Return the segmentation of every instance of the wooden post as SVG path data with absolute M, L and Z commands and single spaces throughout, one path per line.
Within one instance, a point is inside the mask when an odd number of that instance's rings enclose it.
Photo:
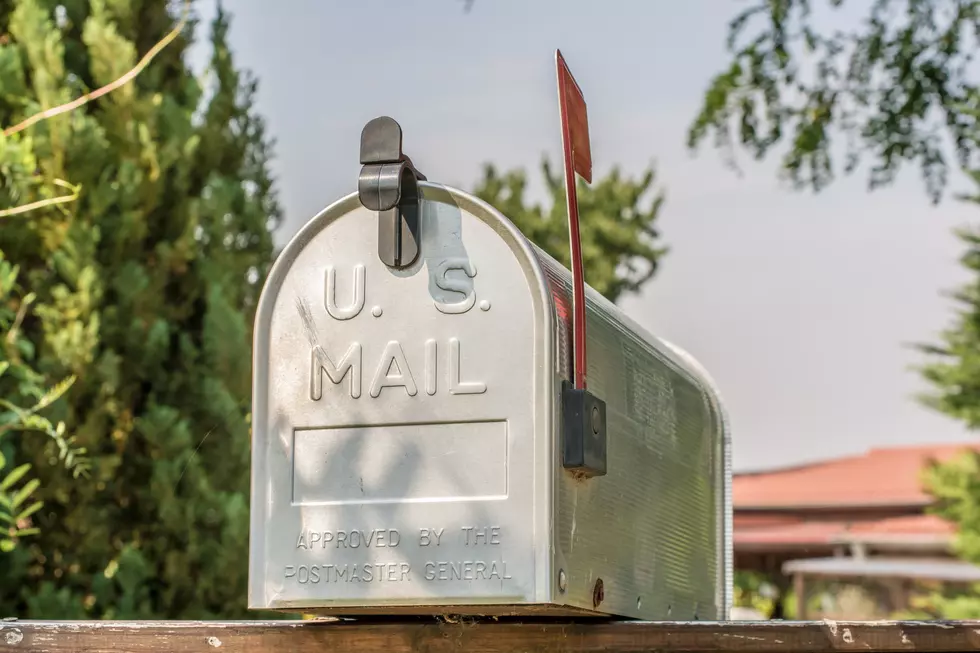
M 793 575 L 794 587 L 794 591 L 796 595 L 797 609 L 796 619 L 800 620 L 804 620 L 808 617 L 806 615 L 807 609 L 806 592 L 806 588 L 804 576 L 802 573 L 797 573 Z
M 380 621 L 348 622 L 319 620 L 266 622 L 66 622 L 0 621 L 0 651 L 38 651 L 84 653 L 107 652 L 190 652 L 227 653 L 243 651 L 254 653 L 326 653 L 348 651 L 359 653 L 448 653 L 455 650 L 470 653 L 508 653 L 512 652 L 563 653 L 627 652 L 692 653 L 704 652 L 837 653 L 841 651 L 934 653 L 980 650 L 980 624 L 973 622 L 750 622 L 713 623 L 617 622 L 566 623 L 540 620 L 533 622 L 500 621 L 406 622 Z

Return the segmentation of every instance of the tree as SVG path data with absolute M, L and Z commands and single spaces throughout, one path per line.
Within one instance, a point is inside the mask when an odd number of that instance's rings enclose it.
M 47 448 L 27 440 L 13 452 L 11 464 L 33 463 L 45 508 L 32 515 L 41 532 L 11 553 L 11 564 L 0 566 L 0 613 L 35 618 L 224 618 L 245 616 L 248 532 L 250 356 L 250 326 L 259 288 L 272 259 L 272 231 L 279 223 L 280 211 L 267 167 L 271 145 L 252 107 L 257 83 L 236 68 L 227 44 L 230 17 L 220 9 L 211 27 L 208 84 L 195 79 L 185 61 L 194 21 L 132 81 L 88 104 L 0 138 L 0 208 L 39 204 L 27 222 L 19 214 L 3 218 L 0 249 L 16 257 L 24 283 L 37 297 L 35 312 L 22 323 L 23 334 L 36 350 L 35 367 L 47 378 L 78 377 L 73 387 L 49 409 L 89 453 L 90 479 L 75 484 L 46 462 Z M 167 0 L 17 0 L 0 5 L 0 125 L 7 126 L 120 78 L 176 25 Z M 62 203 L 43 203 L 66 194 Z
M 953 325 L 941 334 L 941 344 L 920 347 L 932 361 L 920 368 L 922 375 L 932 385 L 932 392 L 923 395 L 921 399 L 926 405 L 959 421 L 972 430 L 980 429 L 980 232 L 974 227 L 960 230 L 956 234 L 967 246 L 960 263 L 972 274 L 972 279 L 952 295 L 959 308 Z M 954 545 L 958 557 L 980 565 L 980 453 L 967 452 L 949 462 L 929 464 L 923 473 L 924 485 L 937 500 L 933 512 L 957 525 L 957 535 Z M 980 617 L 980 601 L 974 592 L 966 595 L 954 593 L 926 594 L 915 602 L 920 612 L 911 616 L 929 615 L 960 619 Z M 980 202 L 980 196 L 967 198 L 973 202 Z
M 712 80 L 688 137 L 692 149 L 710 135 L 732 160 L 736 142 L 760 159 L 779 144 L 788 145 L 780 170 L 798 188 L 824 189 L 836 176 L 833 135 L 844 136 L 844 174 L 854 172 L 864 156 L 872 160 L 868 186 L 875 188 L 891 183 L 904 163 L 917 163 L 932 201 L 941 201 L 951 168 L 963 170 L 980 187 L 980 93 L 969 68 L 980 37 L 980 0 L 874 0 L 865 21 L 856 30 L 817 30 L 811 0 L 759 0 L 730 22 L 728 45 L 732 62 Z M 957 232 L 967 249 L 961 261 L 975 278 L 953 295 L 960 308 L 952 326 L 940 336 L 940 344 L 919 347 L 931 360 L 919 369 L 934 390 L 920 398 L 927 405 L 975 429 L 980 428 L 980 230 L 968 229 Z M 958 525 L 957 552 L 965 559 L 980 564 L 980 455 L 968 454 L 951 462 L 931 465 L 923 472 L 926 486 L 937 500 L 935 512 Z M 980 602 L 972 595 L 933 593 L 917 598 L 914 616 L 980 618 Z M 829 0 L 824 4 L 832 13 L 846 4 L 845 0 Z M 980 195 L 960 198 L 977 204 Z
M 625 293 L 636 292 L 656 273 L 660 259 L 667 253 L 667 248 L 655 246 L 659 235 L 654 225 L 665 198 L 661 192 L 652 193 L 655 175 L 652 167 L 638 179 L 624 178 L 617 167 L 606 176 L 590 185 L 579 183 L 577 190 L 579 209 L 584 273 L 586 282 L 614 303 Z M 566 267 L 570 266 L 568 222 L 563 174 L 554 172 L 546 158 L 540 166 L 552 205 L 546 209 L 538 204 L 529 204 L 526 198 L 527 178 L 523 169 L 510 170 L 502 174 L 491 164 L 484 166 L 484 176 L 475 189 L 475 194 L 502 212 L 533 242 Z
M 701 109 L 690 127 L 688 143 L 693 148 L 710 136 L 732 161 L 736 142 L 760 159 L 781 142 L 790 145 L 782 159 L 782 171 L 797 188 L 823 189 L 839 172 L 832 149 L 834 134 L 843 137 L 844 174 L 854 171 L 864 156 L 874 161 L 868 177 L 871 189 L 890 183 L 905 162 L 918 164 L 930 197 L 938 202 L 946 185 L 951 162 L 948 149 L 952 149 L 956 167 L 966 168 L 977 163 L 976 114 L 980 99 L 970 66 L 980 38 L 980 0 L 874 0 L 865 20 L 854 30 L 819 30 L 813 5 L 836 12 L 846 5 L 845 0 L 756 0 L 731 21 L 727 43 L 733 59 L 710 83 Z

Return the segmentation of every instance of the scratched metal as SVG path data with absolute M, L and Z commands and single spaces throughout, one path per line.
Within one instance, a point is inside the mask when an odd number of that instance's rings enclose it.
M 558 401 L 561 380 L 568 377 L 567 319 L 569 276 L 493 208 L 463 192 L 425 182 L 420 257 L 410 269 L 391 271 L 377 258 L 377 215 L 362 208 L 354 193 L 327 208 L 307 224 L 280 254 L 263 291 L 256 317 L 253 375 L 253 421 L 249 601 L 250 607 L 337 614 L 432 613 L 569 615 L 587 611 L 648 619 L 724 617 L 730 601 L 727 428 L 709 379 L 684 353 L 648 334 L 589 289 L 589 384 L 609 407 L 609 471 L 605 477 L 577 481 L 561 468 Z M 604 600 L 593 606 L 593 585 L 603 579 Z M 567 591 L 559 590 L 559 570 L 568 574 Z

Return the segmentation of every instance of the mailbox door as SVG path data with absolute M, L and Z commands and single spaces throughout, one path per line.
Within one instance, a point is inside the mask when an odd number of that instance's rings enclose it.
M 439 612 L 446 606 L 524 604 L 547 595 L 550 464 L 546 434 L 551 431 L 552 322 L 533 255 L 518 231 L 491 208 L 461 193 L 424 183 L 420 257 L 403 271 L 387 267 L 378 256 L 378 218 L 352 195 L 318 214 L 286 247 L 269 276 L 256 317 L 250 590 L 250 605 L 255 608 L 369 612 L 401 606 L 398 611 Z

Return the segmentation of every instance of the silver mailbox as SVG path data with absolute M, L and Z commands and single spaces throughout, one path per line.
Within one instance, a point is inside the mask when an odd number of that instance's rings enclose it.
M 600 469 L 568 469 L 568 434 L 562 396 L 570 375 L 571 274 L 525 238 L 503 214 L 466 192 L 423 181 L 404 156 L 394 171 L 365 165 L 359 189 L 316 215 L 281 252 L 265 284 L 255 322 L 249 607 L 324 614 L 610 615 L 647 619 L 727 619 L 731 588 L 729 435 L 725 415 L 710 379 L 690 356 L 647 332 L 592 289 L 587 288 L 588 389 L 604 403 Z M 408 184 L 386 199 L 385 181 Z

